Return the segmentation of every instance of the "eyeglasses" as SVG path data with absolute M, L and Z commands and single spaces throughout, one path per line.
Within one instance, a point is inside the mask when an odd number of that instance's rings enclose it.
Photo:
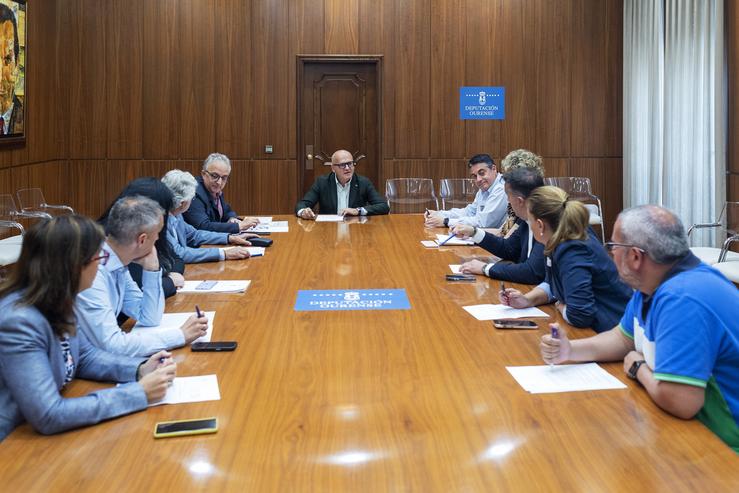
M 356 161 L 351 161 L 347 162 L 334 164 L 332 165 L 343 169 L 348 169 L 352 167 L 356 164 Z
M 88 264 L 96 261 L 100 261 L 100 264 L 104 266 L 106 265 L 110 256 L 110 252 L 104 250 L 103 249 L 101 254 L 97 256 L 92 258 L 88 263 Z
M 203 173 L 208 175 L 211 179 L 217 182 L 222 180 L 224 183 L 228 181 L 229 175 L 222 175 L 204 170 L 203 169 Z
M 609 241 L 604 244 L 608 252 L 612 252 L 614 248 L 619 247 L 630 248 L 634 248 L 644 254 L 647 254 L 646 250 L 643 249 L 632 244 L 626 244 L 614 242 Z

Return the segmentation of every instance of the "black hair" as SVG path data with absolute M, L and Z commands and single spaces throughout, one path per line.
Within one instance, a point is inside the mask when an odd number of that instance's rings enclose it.
M 514 194 L 518 195 L 524 198 L 528 198 L 529 196 L 535 189 L 544 185 L 543 179 L 538 170 L 531 168 L 515 168 L 503 175 L 506 184 Z
M 468 165 L 469 169 L 474 165 L 482 163 L 486 164 L 488 168 L 492 168 L 495 164 L 493 159 L 490 155 L 486 154 L 478 154 L 469 159 Z

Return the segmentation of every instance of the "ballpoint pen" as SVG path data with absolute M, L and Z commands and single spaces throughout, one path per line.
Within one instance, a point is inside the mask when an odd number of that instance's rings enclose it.
M 559 339 L 559 332 L 557 327 L 553 324 L 551 326 L 550 324 L 551 333 L 551 337 L 554 339 Z M 550 365 L 550 371 L 553 367 L 553 363 L 550 362 L 549 367 Z
M 439 246 L 441 246 L 445 244 L 457 235 L 454 233 L 452 233 L 452 234 L 441 242 L 440 241 Z

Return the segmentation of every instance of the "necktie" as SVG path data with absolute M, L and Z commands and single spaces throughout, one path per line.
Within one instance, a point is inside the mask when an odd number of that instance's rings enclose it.
M 223 217 L 223 209 L 222 205 L 220 201 L 220 197 L 219 195 L 215 195 L 214 197 L 219 215 L 219 219 Z

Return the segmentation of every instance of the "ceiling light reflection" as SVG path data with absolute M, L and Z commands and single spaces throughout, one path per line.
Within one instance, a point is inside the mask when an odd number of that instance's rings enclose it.
M 197 460 L 189 464 L 189 469 L 191 473 L 198 475 L 208 475 L 212 474 L 214 469 L 212 465 L 208 461 Z
M 514 440 L 501 440 L 490 445 L 479 457 L 477 461 L 481 461 L 500 460 L 504 458 L 514 450 L 518 446 L 518 441 Z
M 330 464 L 350 467 L 360 465 L 381 458 L 382 454 L 358 450 L 349 450 L 351 451 L 342 452 L 326 456 L 320 461 Z

